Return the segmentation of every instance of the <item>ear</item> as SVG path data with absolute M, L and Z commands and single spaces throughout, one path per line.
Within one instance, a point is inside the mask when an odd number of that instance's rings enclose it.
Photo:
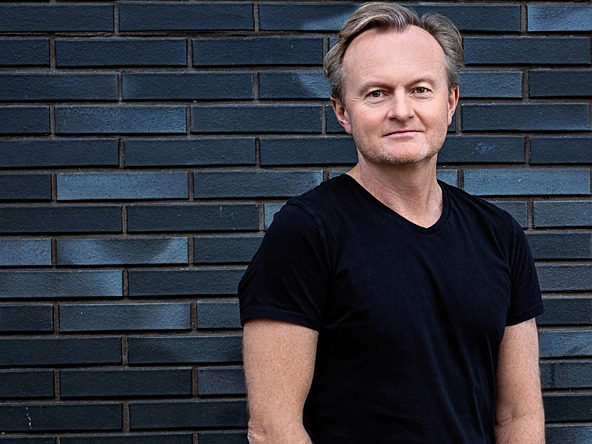
M 348 112 L 341 102 L 335 98 L 331 97 L 331 104 L 336 117 L 338 121 L 347 133 L 350 134 L 352 133 L 351 128 L 351 123 Z
M 448 126 L 452 122 L 452 118 L 455 112 L 459 99 L 459 87 L 457 86 L 450 90 L 448 100 Z

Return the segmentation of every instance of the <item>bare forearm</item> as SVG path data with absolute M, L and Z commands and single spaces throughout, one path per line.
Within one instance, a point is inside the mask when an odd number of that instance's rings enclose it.
M 544 415 L 542 411 L 514 418 L 497 425 L 495 430 L 496 434 L 496 444 L 545 444 L 545 436 Z
M 537 330 L 535 321 L 532 319 L 519 324 L 506 327 L 503 340 L 500 346 L 496 407 L 496 444 L 545 444 L 544 406 L 541 394 Z
M 303 409 L 312 379 L 316 354 L 317 332 L 301 326 L 266 320 L 255 320 L 246 323 L 244 333 L 244 358 L 249 416 L 248 439 L 251 444 L 310 444 L 311 441 L 303 425 Z

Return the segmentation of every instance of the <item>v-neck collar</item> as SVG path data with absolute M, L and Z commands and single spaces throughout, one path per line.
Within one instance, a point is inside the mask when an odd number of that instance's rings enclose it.
M 448 218 L 449 214 L 449 199 L 447 189 L 445 184 L 438 179 L 438 183 L 442 191 L 443 208 L 440 217 L 434 224 L 427 228 L 418 225 L 405 218 L 384 204 L 374 196 L 352 177 L 346 174 L 342 174 L 336 178 L 343 180 L 357 195 L 371 203 L 374 206 L 384 215 L 391 218 L 400 225 L 412 230 L 426 235 L 430 235 L 436 232 L 444 225 Z

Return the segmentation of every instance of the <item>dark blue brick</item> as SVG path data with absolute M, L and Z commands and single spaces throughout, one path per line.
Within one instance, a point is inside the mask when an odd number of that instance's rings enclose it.
M 8 399 L 25 398 L 52 398 L 54 395 L 54 380 L 53 371 L 49 370 L 30 371 L 26 370 L 6 370 L 0 372 L 0 398 Z
M 464 37 L 465 61 L 466 65 L 521 65 L 525 64 L 538 65 L 559 64 L 563 65 L 590 64 L 590 39 L 586 37 Z
M 592 363 L 588 362 L 543 362 L 541 365 L 541 372 L 542 386 L 544 389 L 565 388 L 569 389 L 574 388 L 592 388 L 592 378 L 589 377 L 592 373 Z
M 137 73 L 123 74 L 123 100 L 220 100 L 253 99 L 253 79 L 251 74 L 247 73 Z
M 197 327 L 204 329 L 233 328 L 241 328 L 238 301 L 197 301 Z
M 113 403 L 107 404 L 74 404 L 60 403 L 26 404 L 0 405 L 0 430 L 8 432 L 29 432 L 91 430 L 122 430 L 122 405 Z
M 243 444 L 247 441 L 247 437 L 246 433 L 242 432 L 226 431 L 218 431 L 214 432 L 198 432 L 198 439 L 200 444 Z
M 521 169 L 467 169 L 464 173 L 464 189 L 471 194 L 482 195 L 554 195 L 571 194 L 590 195 L 590 171 L 586 169 Z
M 0 332 L 53 332 L 53 306 L 48 304 L 38 305 L 8 305 L 2 304 L 0 307 Z
M 71 365 L 121 364 L 121 339 L 114 337 L 103 337 L 101 338 L 85 338 L 5 339 L 0 340 L 0 366 L 14 367 L 19 366 L 48 366 Z M 1 427 L 0 430 L 6 430 Z
M 188 433 L 180 434 L 166 433 L 168 434 L 139 434 L 127 433 L 124 435 L 118 435 L 110 434 L 107 436 L 94 435 L 78 436 L 67 436 L 63 435 L 61 438 L 61 444 L 193 444 L 193 439 L 192 435 Z
M 110 206 L 96 207 L 54 206 L 37 207 L 33 206 L 25 207 L 5 207 L 0 210 L 0 233 L 40 233 L 83 232 L 87 233 L 110 232 L 122 232 L 121 207 Z
M 132 430 L 169 428 L 169 429 L 188 428 L 245 427 L 247 421 L 245 400 L 195 400 L 194 401 L 160 402 L 130 403 L 130 426 Z
M 520 136 L 448 136 L 438 156 L 438 163 L 521 163 L 525 161 L 524 146 L 524 138 Z
M 528 5 L 528 31 L 557 31 L 561 32 L 572 31 L 592 31 L 592 8 L 588 5 Z
M 147 3 L 138 4 L 132 3 L 121 3 L 120 8 L 120 30 L 125 31 L 145 31 L 194 30 L 198 31 L 205 30 L 254 30 L 253 7 L 251 3 L 240 4 L 236 3 L 229 3 L 217 4 L 213 3 L 197 4 L 189 4 L 177 3 L 167 4 L 162 2 L 153 4 Z
M 592 425 L 580 424 L 548 424 L 546 428 L 546 442 L 549 444 L 580 444 L 592 442 Z
M 321 183 L 323 179 L 322 171 L 278 171 L 257 170 L 253 171 L 207 171 L 194 173 L 194 193 L 196 198 L 255 197 L 289 197 L 301 194 Z
M 583 163 L 592 164 L 592 137 L 562 136 L 564 137 L 531 137 L 531 163 L 536 164 L 552 164 L 557 163 L 574 164 Z
M 519 223 L 521 227 L 526 228 L 528 225 L 528 210 L 526 202 L 506 201 L 498 201 L 492 200 L 490 202 L 507 212 Z
M 188 199 L 188 177 L 186 172 L 147 172 L 81 173 L 61 173 L 57 175 L 57 200 L 96 200 L 147 199 Z
M 266 65 L 276 66 L 281 65 L 322 65 L 323 40 L 319 38 L 306 38 L 289 36 L 285 37 L 259 37 L 252 37 L 197 38 L 192 40 L 193 52 L 193 66 L 235 66 Z
M 0 41 L 0 66 L 47 66 L 50 64 L 49 55 L 49 39 L 45 38 L 2 38 Z
M 561 296 L 557 297 L 547 297 L 544 299 L 545 313 L 537 318 L 537 323 L 541 325 L 577 325 L 592 324 L 592 299 L 587 297 L 570 297 Z
M 72 297 L 111 297 L 122 296 L 122 272 L 115 270 L 91 270 L 57 271 L 0 271 L 0 298 L 49 298 Z
M 150 232 L 209 231 L 230 231 L 243 230 L 252 231 L 258 229 L 258 211 L 256 205 L 191 205 L 135 205 L 129 206 L 127 212 L 128 232 Z
M 50 32 L 71 31 L 112 31 L 114 16 L 112 5 L 93 5 L 89 4 L 77 5 L 42 4 L 13 5 L 0 5 L 0 32 L 35 32 L 46 31 Z
M 111 369 L 61 370 L 60 377 L 61 397 L 68 398 L 130 397 L 145 396 L 173 396 L 192 395 L 191 368 L 159 369 L 141 368 L 143 369 Z
M 515 103 L 517 104 L 462 104 L 462 130 L 467 131 L 498 131 L 502 130 L 531 131 L 573 131 L 590 129 L 590 113 L 587 104 L 566 103 L 548 104 Z
M 255 147 L 255 138 L 200 138 L 198 139 L 125 139 L 125 166 L 178 166 L 251 165 L 256 164 Z
M 185 39 L 157 38 L 131 38 L 60 39 L 56 40 L 56 63 L 58 67 L 117 66 L 187 66 L 187 44 Z
M 542 358 L 559 357 L 588 357 L 592 356 L 592 330 L 564 329 L 558 329 L 556 330 L 547 330 L 539 332 L 540 350 L 540 354 Z
M 129 337 L 128 342 L 128 356 L 130 364 L 154 364 L 205 363 L 237 363 L 242 360 L 241 349 L 242 338 L 238 335 L 200 335 L 198 336 L 189 336 Z
M 590 421 L 592 418 L 592 397 L 586 394 L 561 394 L 550 393 L 544 395 L 544 401 L 545 419 L 549 422 L 584 421 Z M 581 441 L 577 443 L 582 444 L 587 441 Z
M 409 5 L 420 14 L 431 13 L 438 13 L 446 16 L 450 18 L 460 30 L 467 31 L 508 31 L 519 32 L 521 28 L 521 14 L 519 5 L 496 4 L 470 5 L 442 5 L 433 4 L 429 5 Z
M 124 133 L 129 134 L 140 133 L 186 133 L 186 108 L 181 106 L 78 106 L 76 107 L 57 107 L 55 112 L 56 118 L 56 132 L 60 134 Z
M 208 368 L 202 368 L 198 369 L 198 395 L 244 395 L 246 391 L 243 371 L 241 367 L 210 367 Z
M 357 5 L 341 3 L 334 3 L 328 4 L 324 3 L 308 4 L 292 4 L 286 3 L 269 4 L 265 3 L 259 5 L 259 17 L 261 30 L 284 30 L 317 31 L 325 32 L 330 31 L 338 31 L 346 20 L 355 10 Z
M 182 270 L 129 270 L 129 296 L 161 296 L 180 295 L 184 296 L 205 295 L 221 295 L 236 294 L 236 288 L 241 277 L 244 272 L 244 268 L 195 268 Z
M 587 233 L 570 233 L 560 232 L 555 233 L 541 232 L 536 232 L 528 234 L 528 239 L 535 259 L 592 259 L 592 235 Z
M 529 95 L 532 97 L 589 97 L 592 90 L 592 70 L 563 70 L 531 70 L 529 73 Z
M 581 227 L 592 226 L 592 201 L 536 201 L 533 203 L 534 227 Z
M 89 166 L 118 166 L 118 140 L 96 139 L 79 139 L 75 140 L 59 139 L 44 140 L 40 139 L 33 139 L 29 140 L 0 140 L 0 168 L 70 167 Z
M 265 214 L 264 219 L 265 225 L 265 229 L 268 229 L 276 213 L 282 208 L 284 204 L 282 203 L 277 204 L 273 204 L 267 203 L 269 204 L 265 204 Z
M 62 304 L 59 309 L 60 317 L 60 332 L 111 331 L 164 330 L 187 330 L 191 328 L 190 313 L 190 303 L 157 303 L 143 304 Z
M 460 89 L 462 98 L 522 98 L 522 73 L 519 71 L 469 71 L 460 73 Z
M 260 86 L 259 91 L 260 98 L 265 99 L 327 99 L 330 95 L 331 90 L 329 81 L 322 72 L 299 71 L 293 72 L 275 72 L 261 73 L 259 77 Z
M 4 437 L 0 437 L 0 442 L 3 444 L 55 444 L 56 442 L 54 438 L 43 437 L 39 438 L 33 437 L 23 437 L 18 438 Z
M 8 174 L 4 175 L 0 175 L 0 200 L 16 201 L 37 200 L 51 200 L 51 176 L 48 174 Z
M 46 134 L 50 132 L 49 108 L 40 106 L 31 106 L 27 107 L 6 107 L 0 108 L 0 134 Z
M 130 238 L 58 239 L 57 246 L 57 265 L 107 265 L 130 264 L 179 264 L 188 262 L 188 243 L 187 238 L 181 237 L 153 238 Z
M 259 235 L 253 236 L 251 235 L 247 236 L 243 235 L 239 236 L 199 236 L 194 238 L 194 263 L 249 263 L 260 244 L 262 237 Z
M 52 264 L 51 253 L 51 239 L 7 239 L 5 238 L 0 240 L 0 266 L 48 266 Z
M 458 187 L 458 171 L 456 170 L 442 169 L 438 169 L 436 173 L 437 179 L 446 183 L 452 186 Z
M 357 161 L 357 152 L 352 137 L 312 137 L 302 138 L 260 138 L 260 157 L 261 165 L 354 165 Z
M 78 74 L 46 73 L 42 74 L 34 73 L 9 73 L 0 75 L 0 101 L 51 101 L 100 100 L 117 100 L 117 76 L 113 74 Z
M 245 133 L 262 132 L 285 133 L 308 133 L 321 131 L 321 108 L 316 105 L 295 105 L 289 106 L 267 105 L 252 105 L 234 106 L 229 105 L 225 106 L 191 106 L 191 131 L 198 133 Z
M 319 3 L 315 4 L 264 4 L 260 4 L 260 25 L 262 30 L 288 30 L 311 31 L 337 31 L 355 9 L 356 5 L 344 3 L 328 4 Z M 420 14 L 435 12 L 445 15 L 452 19 L 460 30 L 509 31 L 520 31 L 520 6 L 505 5 L 434 5 L 429 6 L 417 5 L 409 5 Z
M 592 290 L 592 267 L 588 264 L 539 264 L 537 267 L 541 289 L 544 291 L 588 291 Z M 592 338 L 589 338 L 589 343 L 592 347 Z

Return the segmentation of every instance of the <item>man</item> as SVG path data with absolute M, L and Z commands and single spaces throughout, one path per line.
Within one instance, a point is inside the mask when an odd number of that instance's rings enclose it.
M 372 3 L 361 6 L 343 26 L 336 44 L 324 61 L 333 88 L 331 101 L 338 120 L 355 141 L 359 161 L 353 169 L 288 202 L 276 216 L 239 287 L 244 337 L 244 356 L 250 418 L 248 435 L 251 443 L 296 444 L 361 443 L 502 443 L 539 444 L 544 442 L 544 419 L 539 382 L 537 334 L 534 318 L 543 311 L 534 264 L 522 229 L 507 213 L 436 179 L 436 160 L 459 99 L 458 72 L 463 60 L 460 34 L 446 18 L 431 15 L 420 19 L 408 9 L 390 3 Z

